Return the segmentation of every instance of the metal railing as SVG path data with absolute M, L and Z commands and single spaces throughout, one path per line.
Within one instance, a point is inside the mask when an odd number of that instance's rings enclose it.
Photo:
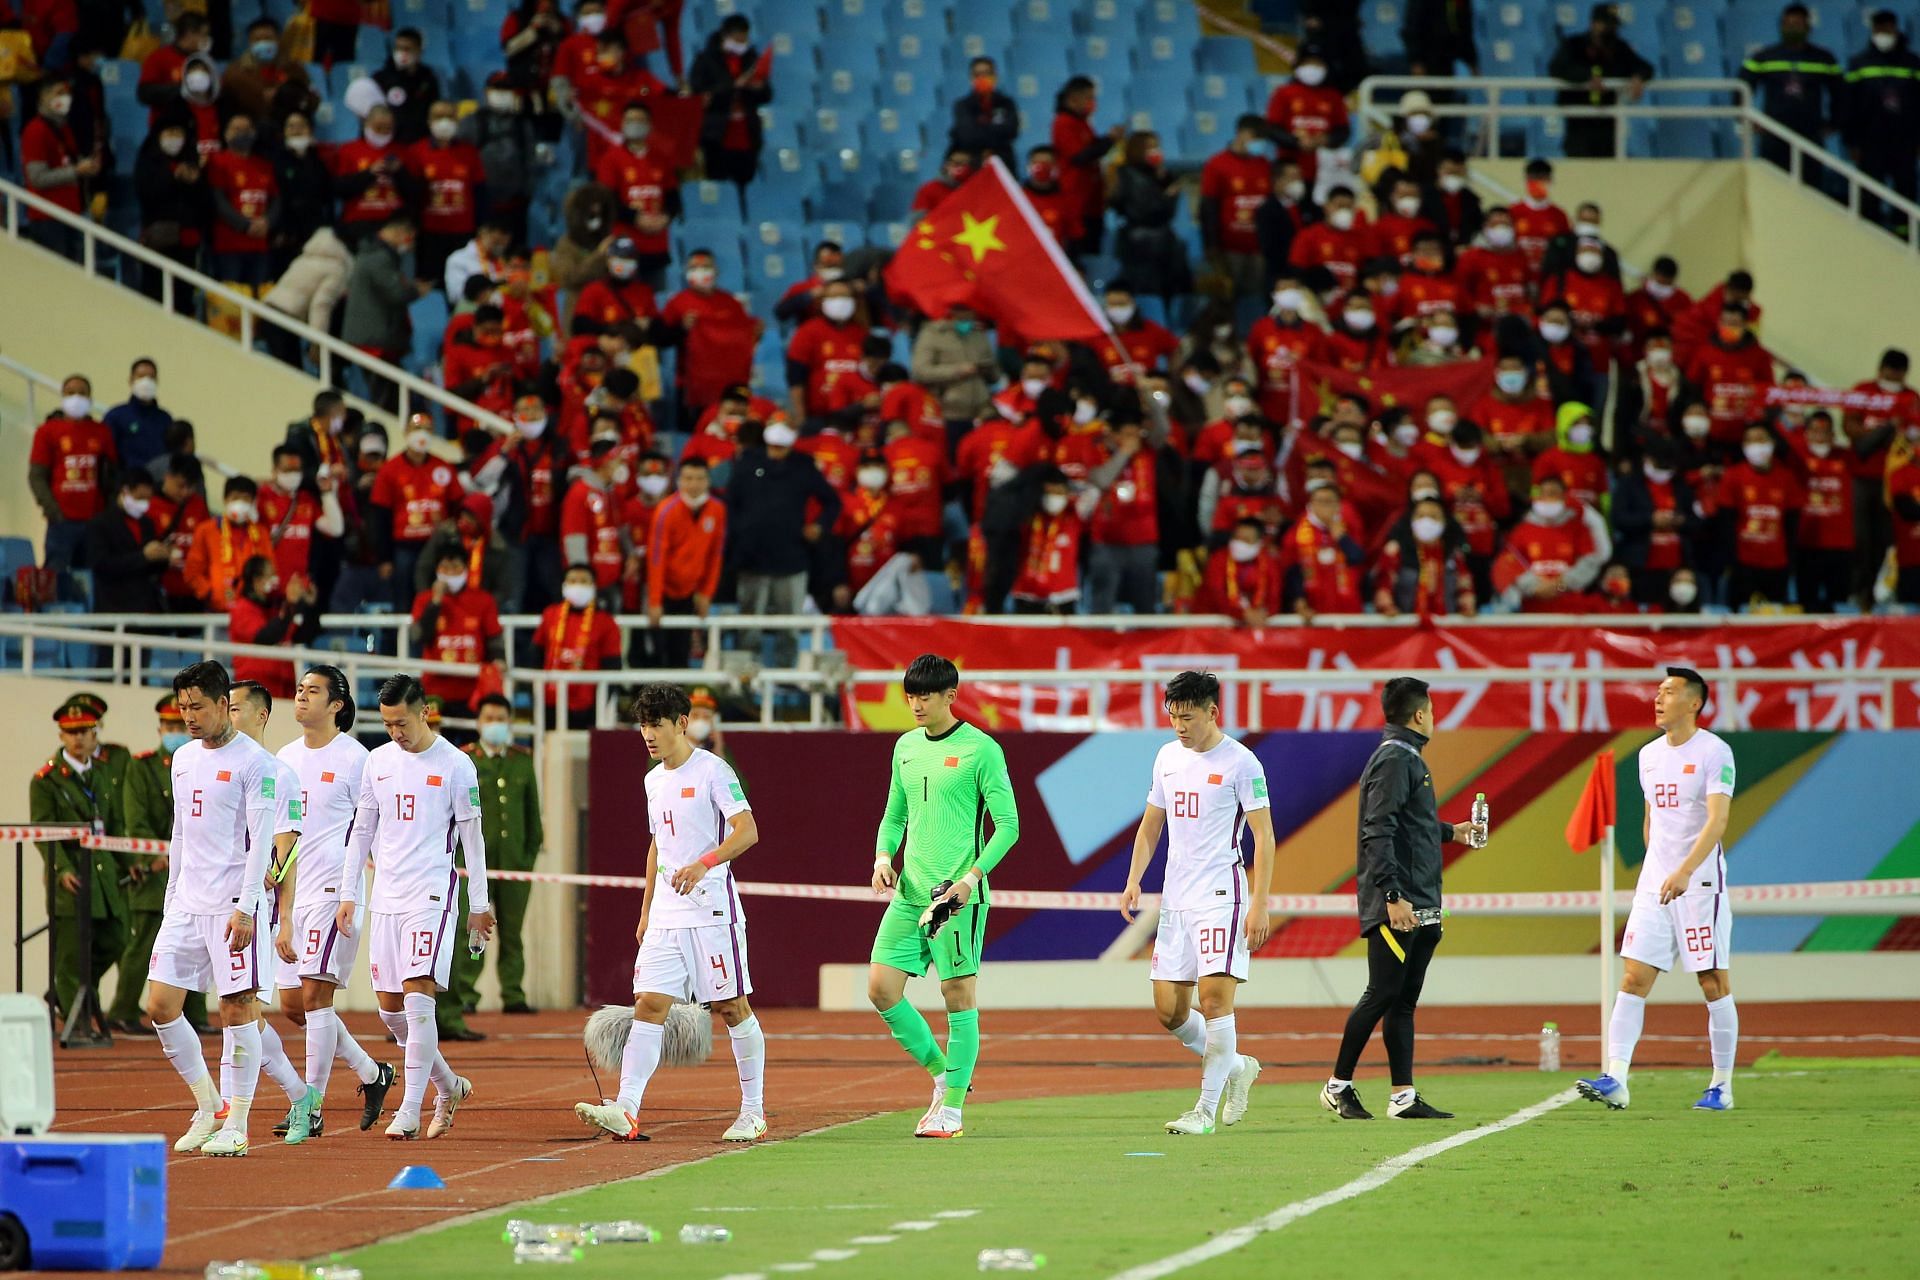
M 60 397 L 61 382 L 4 355 L 0 355 L 0 371 L 16 376 L 23 382 L 25 390 L 25 399 L 30 423 L 35 425 L 44 420 L 39 407 L 39 398 L 42 393 L 50 393 L 50 401 L 57 404 Z
M 1371 124 L 1383 127 L 1394 115 L 1401 94 L 1418 88 L 1436 99 L 1427 111 L 1437 118 L 1465 119 L 1481 125 L 1473 154 L 1502 159 L 1502 123 L 1518 120 L 1703 120 L 1731 124 L 1740 140 L 1743 159 L 1756 159 L 1761 139 L 1785 148 L 1787 174 L 1799 183 L 1810 165 L 1845 185 L 1844 205 L 1859 218 L 1864 197 L 1872 196 L 1898 212 L 1905 222 L 1896 232 L 1912 251 L 1920 254 L 1920 205 L 1865 174 L 1857 167 L 1753 107 L 1751 87 L 1739 79 L 1651 79 L 1642 84 L 1643 95 L 1657 97 L 1668 94 L 1723 95 L 1730 101 L 1707 103 L 1619 102 L 1610 106 L 1578 105 L 1529 100 L 1532 96 L 1584 87 L 1551 77 L 1450 77 L 1377 75 L 1366 78 L 1357 89 L 1358 114 Z M 1629 129 L 1614 130 L 1614 159 L 1628 159 Z M 1602 87 L 1617 94 L 1628 90 L 1629 80 L 1602 80 Z
M 500 435 L 511 432 L 508 420 L 393 364 L 338 339 L 198 271 L 185 266 L 83 216 L 64 209 L 11 182 L 0 180 L 0 203 L 4 203 L 4 225 L 7 235 L 31 244 L 23 231 L 25 209 L 41 213 L 78 233 L 81 238 L 81 265 L 89 275 L 96 275 L 102 246 L 161 275 L 159 307 L 173 315 L 175 294 L 181 288 L 196 289 L 238 312 L 240 346 L 251 354 L 262 323 L 285 331 L 315 347 L 319 381 L 334 386 L 334 361 L 360 369 L 369 378 L 389 380 L 398 387 L 399 416 L 403 422 L 420 401 L 453 416 L 463 417 Z M 133 297 L 146 298 L 135 290 L 128 290 Z

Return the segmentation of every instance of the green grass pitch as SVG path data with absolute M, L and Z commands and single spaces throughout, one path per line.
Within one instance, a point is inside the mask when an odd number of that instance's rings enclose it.
M 1018 1246 L 1045 1253 L 1053 1280 L 1109 1277 L 1178 1253 L 1284 1206 L 1343 1186 L 1391 1157 L 1534 1105 L 1567 1088 L 1573 1074 L 1433 1075 L 1422 1087 L 1456 1122 L 1388 1122 L 1383 1084 L 1361 1082 L 1374 1122 L 1338 1122 L 1315 1105 L 1315 1085 L 1260 1086 L 1244 1123 L 1206 1138 L 1175 1138 L 1160 1127 L 1191 1104 L 1191 1091 L 1115 1094 L 972 1105 L 966 1137 L 954 1143 L 911 1140 L 912 1113 L 895 1113 L 576 1194 L 349 1254 L 368 1277 L 472 1279 L 513 1265 L 501 1232 L 510 1216 L 545 1221 L 641 1219 L 664 1232 L 657 1246 L 599 1246 L 561 1274 L 578 1280 L 647 1274 L 699 1280 L 804 1274 L 852 1280 L 971 1275 L 980 1248 Z M 1483 1280 L 1500 1275 L 1729 1277 L 1909 1276 L 1920 1240 L 1920 1131 L 1913 1108 L 1920 1070 L 1831 1068 L 1741 1073 L 1731 1114 L 1691 1112 L 1706 1072 L 1637 1072 L 1631 1110 L 1617 1114 L 1581 1100 L 1429 1158 L 1380 1187 L 1332 1205 L 1177 1274 L 1204 1277 L 1399 1275 Z M 736 1234 L 726 1245 L 683 1246 L 675 1236 L 685 1222 L 720 1222 Z

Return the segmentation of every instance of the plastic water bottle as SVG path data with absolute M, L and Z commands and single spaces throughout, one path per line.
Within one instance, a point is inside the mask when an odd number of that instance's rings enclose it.
M 607 1222 L 583 1224 L 581 1229 L 595 1245 L 627 1243 L 655 1243 L 661 1239 L 661 1233 L 642 1222 L 623 1220 Z
M 569 1264 L 580 1260 L 584 1255 L 584 1249 L 576 1245 L 569 1245 L 553 1242 L 529 1241 L 514 1246 L 514 1264 L 536 1263 L 541 1264 Z
M 506 1242 L 515 1244 L 536 1243 L 551 1243 L 570 1246 L 591 1243 L 582 1226 L 574 1223 L 540 1223 L 527 1220 L 510 1220 L 503 1235 Z
M 308 1280 L 363 1280 L 361 1269 L 349 1265 L 334 1263 L 330 1263 L 307 1270 Z
M 1481 830 L 1474 838 L 1472 847 L 1477 849 L 1486 847 L 1488 834 L 1486 828 L 1489 813 L 1486 793 L 1476 793 L 1471 812 L 1471 822 Z
M 681 1227 L 678 1238 L 682 1244 L 724 1243 L 732 1239 L 732 1232 L 724 1226 L 712 1224 L 686 1224 Z
M 487 938 L 477 929 L 470 928 L 468 934 L 468 942 L 470 958 L 477 961 L 484 956 L 487 946 Z
M 1014 1272 L 1036 1272 L 1046 1264 L 1046 1256 L 1021 1248 L 982 1249 L 977 1257 L 977 1270 L 981 1272 L 997 1271 Z
M 266 1280 L 267 1272 L 264 1268 L 250 1261 L 213 1261 L 208 1264 L 204 1273 L 205 1280 Z
M 1560 1032 L 1556 1022 L 1545 1022 L 1541 1030 L 1539 1041 L 1539 1070 L 1543 1072 L 1558 1072 L 1561 1068 L 1561 1051 Z

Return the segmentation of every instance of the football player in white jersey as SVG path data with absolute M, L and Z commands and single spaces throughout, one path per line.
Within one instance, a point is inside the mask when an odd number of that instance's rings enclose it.
M 736 773 L 722 758 L 695 746 L 687 731 L 691 706 L 688 693 L 675 685 L 648 685 L 636 696 L 633 717 L 652 757 L 660 762 L 644 778 L 651 839 L 633 982 L 635 1017 L 624 1052 L 618 1098 L 608 1103 L 577 1103 L 575 1110 L 583 1122 L 625 1141 L 644 1140 L 638 1118 L 646 1086 L 661 1059 L 665 1023 L 675 1000 L 693 1000 L 708 1005 L 727 1024 L 743 1096 L 739 1116 L 722 1135 L 723 1142 L 753 1142 L 767 1133 L 763 1099 L 764 1037 L 747 998 L 751 990 L 744 915 L 729 864 L 758 841 L 757 826 Z
M 1144 813 L 1136 834 L 1121 915 L 1131 923 L 1140 903 L 1142 880 L 1164 829 L 1168 834 L 1168 859 L 1151 968 L 1155 1008 L 1162 1025 L 1203 1060 L 1202 1085 L 1196 1106 L 1164 1127 L 1173 1134 L 1204 1135 L 1243 1118 L 1260 1066 L 1256 1058 L 1238 1053 L 1234 1005 L 1237 984 L 1248 979 L 1251 952 L 1266 942 L 1270 927 L 1265 903 L 1273 871 L 1275 843 L 1266 781 L 1261 763 L 1248 748 L 1223 733 L 1219 724 L 1219 681 L 1211 674 L 1188 670 L 1166 686 L 1165 709 L 1177 740 L 1162 747 L 1154 762 Z M 1240 837 L 1249 826 L 1254 834 L 1254 868 L 1250 884 L 1244 868 Z
M 175 1143 L 175 1150 L 224 1155 L 246 1155 L 248 1118 L 261 1064 L 261 1039 L 254 995 L 267 981 L 259 918 L 277 814 L 285 811 L 273 758 L 234 727 L 230 713 L 230 677 L 221 663 L 206 661 L 187 666 L 172 681 L 190 741 L 173 756 L 172 769 L 175 802 L 164 913 L 152 954 L 146 1005 L 164 1053 L 193 1094 L 197 1109 L 187 1133 Z M 210 989 L 217 993 L 230 1078 L 223 1100 L 207 1070 L 196 1033 L 181 1014 L 186 993 Z
M 448 987 L 453 947 L 466 944 L 453 917 L 458 896 L 453 851 L 457 837 L 468 875 L 468 932 L 483 942 L 492 932 L 477 777 L 470 757 L 437 734 L 426 720 L 426 694 L 415 676 L 395 675 L 382 684 L 379 711 L 390 741 L 371 751 L 365 764 L 355 819 L 338 882 L 340 901 L 334 924 L 344 936 L 354 934 L 362 871 L 371 851 L 374 879 L 366 926 L 371 974 L 383 1021 L 405 1052 L 404 1097 L 385 1134 L 393 1140 L 418 1138 L 427 1080 L 431 1078 L 438 1094 L 426 1137 L 435 1139 L 450 1130 L 456 1110 L 472 1092 L 472 1081 L 455 1075 L 439 1052 L 434 996 Z
M 1707 698 L 1707 685 L 1695 670 L 1670 666 L 1654 692 L 1654 720 L 1664 734 L 1640 749 L 1637 766 L 1644 798 L 1643 835 L 1646 851 L 1620 950 L 1626 970 L 1609 1025 L 1606 1072 L 1575 1084 L 1582 1095 L 1618 1110 L 1629 1106 L 1629 1066 L 1643 1026 L 1645 1003 L 1659 973 L 1679 965 L 1696 976 L 1707 1003 L 1712 1077 L 1694 1109 L 1722 1112 L 1733 1108 L 1732 1074 L 1738 1041 L 1738 1015 L 1730 989 L 1731 913 L 1726 894 L 1725 836 L 1736 775 L 1733 755 L 1726 741 L 1697 724 Z
M 340 933 L 335 921 L 348 837 L 356 814 L 368 752 L 349 732 L 357 715 L 354 699 L 344 674 L 337 667 L 316 664 L 304 673 L 296 688 L 293 714 L 304 735 L 278 752 L 280 761 L 297 776 L 303 811 L 300 872 L 293 911 L 295 963 L 281 965 L 279 981 L 283 1013 L 306 1030 L 305 1093 L 289 1113 L 283 1132 L 290 1146 L 325 1132 L 322 1107 L 336 1054 L 357 1076 L 363 1101 L 360 1129 L 372 1127 L 396 1078 L 391 1064 L 375 1061 L 348 1032 L 334 1009 L 335 992 L 351 978 L 359 937 Z

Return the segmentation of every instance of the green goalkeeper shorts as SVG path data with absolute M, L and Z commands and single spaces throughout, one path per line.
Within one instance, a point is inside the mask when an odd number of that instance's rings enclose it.
M 931 966 L 941 980 L 974 976 L 978 973 L 988 907 L 977 896 L 950 918 L 935 938 L 925 938 L 918 921 L 925 908 L 905 903 L 897 898 L 889 904 L 875 937 L 870 958 L 871 963 L 895 968 L 914 976 L 923 976 Z

